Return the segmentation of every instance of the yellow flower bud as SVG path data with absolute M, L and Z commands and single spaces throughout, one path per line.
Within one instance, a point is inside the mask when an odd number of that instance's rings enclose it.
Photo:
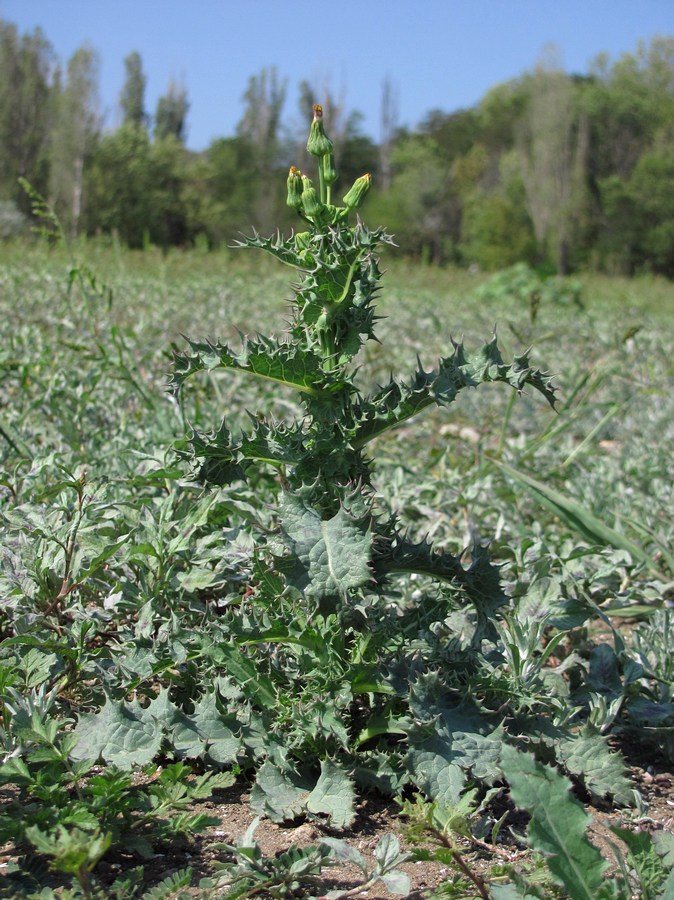
M 321 106 L 317 104 L 313 106 L 314 114 L 313 120 L 311 125 L 309 138 L 307 144 L 307 148 L 308 152 L 317 157 L 322 157 L 333 152 L 333 146 L 332 142 L 325 133 L 323 123 L 323 111 Z
M 343 198 L 343 202 L 348 209 L 356 209 L 360 207 L 371 185 L 372 176 L 368 173 L 356 179 L 356 180 L 348 192 Z
M 324 209 L 322 204 L 311 181 L 306 175 L 301 176 L 303 187 L 301 197 L 302 205 L 306 216 L 311 217 L 315 217 L 320 216 Z
M 296 210 L 302 209 L 302 192 L 303 188 L 301 172 L 295 166 L 291 166 L 289 172 L 287 182 L 287 205 Z

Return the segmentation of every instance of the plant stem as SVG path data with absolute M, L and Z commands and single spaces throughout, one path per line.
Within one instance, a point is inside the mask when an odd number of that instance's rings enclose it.
M 433 832 L 436 838 L 445 848 L 449 850 L 453 859 L 463 873 L 476 887 L 483 900 L 489 900 L 490 896 L 486 885 L 482 878 L 471 870 L 451 840 L 442 832 L 433 827 Z
M 500 433 L 497 451 L 497 457 L 500 458 L 502 457 L 507 436 L 507 430 L 509 422 L 511 418 L 512 412 L 517 395 L 513 392 L 510 397 L 508 403 L 504 417 Z
M 327 195 L 322 162 L 322 158 L 318 163 L 319 186 L 319 190 L 321 203 L 325 204 L 328 202 L 326 198 Z

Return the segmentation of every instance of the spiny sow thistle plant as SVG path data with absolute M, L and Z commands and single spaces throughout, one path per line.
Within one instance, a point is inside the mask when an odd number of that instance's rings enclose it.
M 192 432 L 183 448 L 201 482 L 224 487 L 243 479 L 265 491 L 272 472 L 273 528 L 259 528 L 249 560 L 241 562 L 248 588 L 224 613 L 231 642 L 223 658 L 229 679 L 240 680 L 248 708 L 243 740 L 256 760 L 263 760 L 251 798 L 256 811 L 279 821 L 306 812 L 327 814 L 334 825 L 347 825 L 353 818 L 353 781 L 392 793 L 411 783 L 433 798 L 450 805 L 464 788 L 467 772 L 489 784 L 502 776 L 499 761 L 508 716 L 512 735 L 530 733 L 539 714 L 554 715 L 554 702 L 538 671 L 517 681 L 509 668 L 498 621 L 507 602 L 496 567 L 479 541 L 469 548 L 467 561 L 409 536 L 373 485 L 375 440 L 430 407 L 448 407 L 462 388 L 500 381 L 519 391 L 529 385 L 554 406 L 554 390 L 547 375 L 531 367 L 525 354 L 505 363 L 493 338 L 471 355 L 460 342 L 428 372 L 420 365 L 408 380 L 391 379 L 368 395 L 359 390 L 356 357 L 366 341 L 376 340 L 375 300 L 382 279 L 375 250 L 392 239 L 380 229 L 371 231 L 355 216 L 371 186 L 370 175 L 359 177 L 337 205 L 332 201 L 336 176 L 332 144 L 324 130 L 321 106 L 316 106 L 307 147 L 318 164 L 318 185 L 294 166 L 288 171 L 287 200 L 302 221 L 302 230 L 288 237 L 247 237 L 241 245 L 264 250 L 297 272 L 288 331 L 282 339 L 245 336 L 238 351 L 218 342 L 189 340 L 190 351 L 176 354 L 173 383 L 176 392 L 196 373 L 221 368 L 249 374 L 297 393 L 304 414 L 293 421 L 274 421 L 267 412 L 256 410 L 246 431 L 233 433 L 225 420 L 212 433 Z M 598 793 L 626 790 L 619 763 L 608 754 L 600 736 L 586 735 Z M 545 737 L 545 754 L 570 759 L 568 717 L 560 713 L 555 733 Z M 427 589 L 406 593 L 400 579 L 413 573 L 426 576 Z M 260 716 L 265 746 L 251 731 L 251 716 Z M 585 773 L 591 791 L 594 775 Z
M 359 391 L 353 361 L 366 341 L 376 340 L 374 304 L 381 276 L 375 252 L 377 245 L 392 240 L 380 229 L 370 232 L 360 220 L 350 225 L 349 216 L 360 207 L 372 184 L 369 173 L 357 179 L 338 207 L 332 203 L 332 188 L 336 178 L 332 143 L 324 131 L 321 106 L 315 106 L 307 148 L 318 160 L 319 188 L 294 166 L 289 169 L 287 201 L 307 227 L 289 238 L 246 238 L 242 246 L 261 248 L 299 272 L 300 282 L 293 287 L 292 318 L 286 339 L 246 338 L 238 352 L 220 343 L 189 341 L 193 353 L 176 355 L 173 384 L 176 389 L 197 372 L 222 367 L 243 371 L 299 392 L 306 415 L 291 424 L 270 422 L 259 410 L 252 419 L 251 432 L 234 437 L 224 422 L 213 435 L 192 434 L 191 445 L 202 482 L 224 484 L 261 466 L 277 469 L 280 487 L 278 515 L 284 577 L 324 614 L 335 612 L 348 621 L 363 591 L 385 594 L 387 579 L 396 572 L 421 572 L 457 584 L 481 610 L 485 600 L 494 590 L 497 575 L 479 548 L 473 548 L 473 564 L 466 570 L 457 558 L 406 540 L 394 518 L 383 520 L 376 515 L 372 478 L 373 460 L 365 453 L 373 440 L 429 407 L 449 405 L 461 389 L 487 382 L 505 382 L 519 391 L 529 384 L 554 403 L 553 389 L 547 377 L 531 367 L 525 355 L 506 365 L 493 339 L 472 356 L 458 343 L 432 372 L 419 367 L 409 381 L 392 380 L 369 397 Z M 484 636 L 484 627 L 477 629 L 476 642 Z

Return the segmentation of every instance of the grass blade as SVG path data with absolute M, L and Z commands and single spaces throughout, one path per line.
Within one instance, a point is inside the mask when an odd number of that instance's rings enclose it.
M 570 497 L 525 473 L 492 457 L 491 461 L 500 468 L 513 480 L 528 491 L 544 506 L 551 511 L 569 527 L 580 534 L 592 544 L 626 550 L 634 560 L 643 564 L 653 571 L 661 575 L 659 567 L 644 548 L 609 526 L 588 509 Z

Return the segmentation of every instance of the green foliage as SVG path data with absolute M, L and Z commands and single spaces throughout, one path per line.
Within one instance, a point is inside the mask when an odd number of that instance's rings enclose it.
M 348 181 L 365 168 L 379 179 L 382 188 L 370 207 L 372 220 L 390 227 L 405 258 L 437 264 L 455 263 L 492 270 L 520 262 L 553 267 L 562 273 L 587 268 L 619 273 L 656 272 L 671 278 L 674 271 L 671 183 L 672 179 L 671 124 L 674 110 L 672 37 L 658 36 L 613 60 L 601 54 L 583 75 L 567 76 L 549 55 L 523 76 L 493 87 L 471 109 L 419 111 L 420 125 L 413 131 L 397 128 L 392 84 L 388 84 L 382 96 L 383 136 L 379 147 L 361 131 L 362 113 L 345 109 L 336 96 L 326 96 L 326 122 L 333 132 L 332 178 L 335 158 Z M 103 134 L 97 113 L 98 55 L 87 43 L 61 64 L 41 30 L 20 35 L 13 24 L 0 21 L 0 155 L 7 162 L 0 176 L 0 203 L 14 204 L 22 216 L 30 210 L 16 182 L 22 175 L 54 203 L 70 237 L 103 235 L 131 246 L 226 246 L 235 240 L 244 221 L 262 232 L 291 227 L 292 218 L 284 208 L 280 174 L 302 139 L 284 117 L 288 80 L 272 65 L 249 76 L 235 135 L 217 136 L 204 152 L 190 152 L 184 146 L 188 105 L 185 88 L 172 80 L 158 100 L 152 124 L 145 105 L 145 73 L 137 50 L 126 56 L 120 95 L 122 122 L 115 131 Z M 18 235 L 21 222 L 9 205 L 0 237 Z M 315 90 L 304 80 L 299 86 L 302 117 L 315 101 Z M 306 169 L 307 150 L 297 161 Z
M 173 138 L 184 144 L 186 120 L 188 108 L 186 89 L 175 82 L 171 80 L 166 94 L 158 99 L 155 117 L 154 134 L 155 140 L 161 141 L 167 138 Z
M 514 801 L 520 806 L 534 812 L 528 831 L 528 839 L 532 847 L 548 855 L 548 864 L 553 875 L 574 897 L 589 899 L 600 895 L 600 889 L 606 897 L 604 873 L 607 865 L 599 852 L 587 839 L 584 833 L 590 818 L 570 796 L 568 782 L 551 769 L 538 763 L 530 756 L 509 749 L 504 752 L 504 764 Z
M 363 891 L 375 887 L 379 884 L 391 894 L 405 896 L 409 895 L 410 885 L 409 876 L 396 868 L 408 859 L 410 854 L 400 852 L 400 843 L 395 835 L 385 834 L 379 841 L 373 852 L 374 858 L 374 866 L 370 866 L 359 851 L 345 842 L 334 838 L 324 838 L 321 844 L 331 850 L 336 861 L 358 866 L 364 878 L 358 890 Z M 338 900 L 338 898 L 352 894 L 353 888 L 349 891 L 333 890 L 324 895 L 331 900 Z
M 591 545 L 611 547 L 627 551 L 635 562 L 643 564 L 657 573 L 661 573 L 661 568 L 645 548 L 603 522 L 582 504 L 562 494 L 553 488 L 504 463 L 496 461 L 498 466 L 521 486 L 532 493 L 536 500 L 548 508 L 571 528 L 585 538 Z
M 463 211 L 461 252 L 464 260 L 488 271 L 505 268 L 521 261 L 533 263 L 537 254 L 530 222 L 522 203 L 517 204 L 506 194 L 486 194 L 476 191 L 467 201 Z
M 144 106 L 144 97 L 146 81 L 146 77 L 143 71 L 141 55 L 136 51 L 132 51 L 124 60 L 125 72 L 125 81 L 120 96 L 120 103 L 123 113 L 123 124 L 135 128 L 141 128 L 146 125 L 147 117 Z
M 87 179 L 89 227 L 93 228 L 97 224 L 106 231 L 116 231 L 129 246 L 140 249 L 148 241 L 164 246 L 180 243 L 187 237 L 187 215 L 186 202 L 183 198 L 183 186 L 187 179 L 184 149 L 177 139 L 170 137 L 151 143 L 146 129 L 127 123 L 100 140 Z
M 564 887 L 572 898 L 632 898 L 635 885 L 641 898 L 665 897 L 672 881 L 671 856 L 667 864 L 662 858 L 671 855 L 674 844 L 666 834 L 653 837 L 644 832 L 637 834 L 626 828 L 611 829 L 627 846 L 627 855 L 616 848 L 616 853 L 622 873 L 621 877 L 606 877 L 607 862 L 585 834 L 591 818 L 569 792 L 570 783 L 554 770 L 537 762 L 529 755 L 508 747 L 504 752 L 504 770 L 515 802 L 532 814 L 526 837 L 530 846 L 544 854 L 550 871 L 556 882 Z
M 374 849 L 374 865 L 370 865 L 360 852 L 344 841 L 331 837 L 324 838 L 318 845 L 301 848 L 294 846 L 274 857 L 266 857 L 254 839 L 254 833 L 260 821 L 257 817 L 234 845 L 220 844 L 218 848 L 232 854 L 234 860 L 216 864 L 219 876 L 202 880 L 202 887 L 219 889 L 218 896 L 230 898 L 245 898 L 261 895 L 276 898 L 302 895 L 298 892 L 316 891 L 321 885 L 321 875 L 324 868 L 344 864 L 357 867 L 362 875 L 358 885 L 348 890 L 332 890 L 322 895 L 328 900 L 334 900 L 360 892 L 365 892 L 379 884 L 392 894 L 406 896 L 409 892 L 409 878 L 396 868 L 409 857 L 401 853 L 398 838 L 391 834 L 384 835 Z
M 320 656 L 311 642 L 287 626 L 277 632 L 267 626 L 269 602 L 293 611 L 284 621 L 311 624 L 328 660 L 321 695 L 333 708 L 312 736 L 313 752 L 353 759 L 349 738 L 364 718 L 384 723 L 380 728 L 369 725 L 361 741 L 386 749 L 391 733 L 405 734 L 409 742 L 408 777 L 436 797 L 444 789 L 445 772 L 454 772 L 454 792 L 462 789 L 467 769 L 481 772 L 492 750 L 486 737 L 499 723 L 461 706 L 454 693 L 472 667 L 481 665 L 483 641 L 497 639 L 494 621 L 505 600 L 496 569 L 479 543 L 472 548 L 471 566 L 426 542 L 413 542 L 394 515 L 386 514 L 372 483 L 373 461 L 363 453 L 375 439 L 432 406 L 448 407 L 463 388 L 499 381 L 521 392 L 528 385 L 554 404 L 554 392 L 546 375 L 532 368 L 526 355 L 505 364 L 494 338 L 472 355 L 460 343 L 429 372 L 420 365 L 410 381 L 391 380 L 368 395 L 358 387 L 353 362 L 365 342 L 375 339 L 374 299 L 381 279 L 373 250 L 386 235 L 346 223 L 349 205 L 369 186 L 369 178 L 357 180 L 342 209 L 330 204 L 330 181 L 321 175 L 319 193 L 304 175 L 302 195 L 294 187 L 300 176 L 293 167 L 288 182 L 288 199 L 308 224 L 310 230 L 285 240 L 250 238 L 245 245 L 265 250 L 298 272 L 288 339 L 246 338 L 238 352 L 221 343 L 190 341 L 191 352 L 176 354 L 173 386 L 178 391 L 198 373 L 225 370 L 247 374 L 297 392 L 302 417 L 277 423 L 260 410 L 250 414 L 251 427 L 234 433 L 224 420 L 216 432 L 193 432 L 189 442 L 194 473 L 204 482 L 222 486 L 242 479 L 258 484 L 266 469 L 274 472 L 274 533 L 258 533 L 249 568 L 265 573 L 250 586 L 251 613 L 287 654 L 304 651 L 289 667 L 307 673 L 307 658 Z M 423 574 L 447 585 L 446 599 L 459 609 L 474 606 L 471 640 L 463 656 L 434 676 L 426 663 L 405 660 L 403 635 L 390 619 L 388 598 L 394 573 Z M 350 780 L 324 760 L 316 788 L 294 767 L 305 765 L 306 738 L 294 750 L 295 766 L 266 763 L 259 769 L 253 800 L 258 810 L 279 819 L 296 816 L 302 807 L 335 818 L 334 805 L 349 809 Z M 251 642 L 234 622 L 240 640 L 254 652 L 255 671 L 270 674 L 269 688 L 282 696 L 286 693 L 261 641 Z M 309 146 L 322 167 L 333 149 L 323 130 L 321 108 L 316 106 Z M 420 603 L 404 611 L 410 632 L 427 614 Z M 428 779 L 429 766 L 420 759 L 430 752 L 437 762 L 438 780 Z M 258 695 L 267 715 L 277 715 L 278 701 Z M 466 744 L 457 752 L 457 718 L 465 722 Z M 367 669 L 391 674 L 373 681 Z M 396 686 L 396 681 L 411 680 L 410 692 Z M 364 624 L 371 634 L 366 642 L 359 636 Z M 335 821 L 348 822 L 349 814 L 339 813 Z M 327 792 L 319 807 L 314 795 Z M 358 688 L 361 679 L 372 686 Z
M 512 299 L 527 305 L 532 323 L 536 319 L 542 304 L 547 308 L 550 304 L 571 303 L 581 307 L 581 284 L 576 280 L 568 279 L 539 272 L 522 263 L 517 263 L 491 277 L 474 292 L 479 300 L 505 301 L 507 299 Z
M 47 857 L 53 870 L 74 876 L 87 897 L 92 888 L 92 871 L 111 848 L 133 851 L 144 857 L 151 856 L 156 844 L 186 837 L 207 827 L 213 821 L 202 813 L 191 814 L 188 809 L 195 801 L 210 797 L 212 790 L 232 785 L 232 773 L 208 773 L 194 777 L 189 766 L 178 762 L 159 770 L 154 766 L 145 768 L 143 781 L 139 783 L 130 772 L 123 772 L 114 766 L 96 771 L 89 760 L 75 761 L 74 750 L 78 742 L 77 734 L 63 732 L 63 722 L 54 718 L 47 709 L 33 707 L 29 718 L 26 710 L 5 704 L 3 721 L 11 720 L 11 733 L 18 743 L 16 750 L 0 766 L 0 782 L 15 785 L 16 794 L 2 808 L 0 815 L 0 834 L 3 840 Z
M 17 179 L 28 176 L 39 191 L 46 191 L 48 171 L 47 150 L 51 117 L 50 76 L 53 63 L 53 50 L 41 29 L 36 27 L 31 33 L 20 35 L 14 24 L 0 19 L 0 143 L 3 165 L 0 175 L 0 199 L 15 203 L 21 212 L 28 213 L 28 208 Z
M 323 845 L 298 848 L 294 846 L 275 857 L 265 857 L 253 836 L 259 820 L 255 819 L 247 831 L 234 845 L 222 844 L 215 848 L 225 850 L 233 856 L 233 862 L 216 863 L 217 876 L 202 880 L 202 886 L 208 889 L 216 888 L 219 896 L 230 898 L 247 898 L 260 895 L 276 898 L 297 896 L 300 891 L 314 890 L 320 883 L 320 877 L 323 867 L 333 864 L 329 847 Z

